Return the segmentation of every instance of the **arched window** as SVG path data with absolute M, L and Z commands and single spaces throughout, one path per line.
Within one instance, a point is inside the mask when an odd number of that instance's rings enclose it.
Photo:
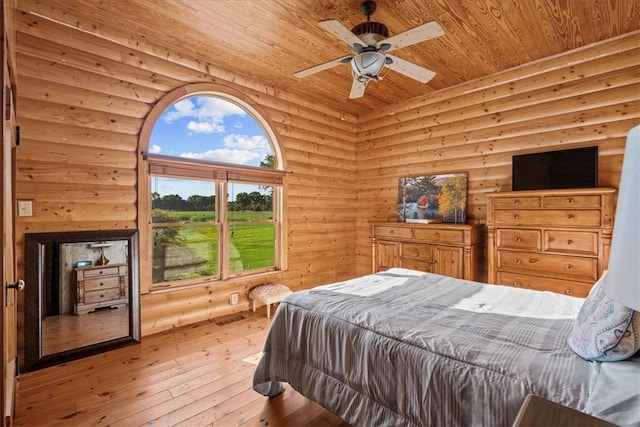
M 280 154 L 274 135 L 262 117 L 246 103 L 227 94 L 203 91 L 180 96 L 158 115 L 152 128 L 144 158 L 148 161 L 150 207 L 151 289 L 193 284 L 263 273 L 281 269 L 281 199 L 284 174 Z

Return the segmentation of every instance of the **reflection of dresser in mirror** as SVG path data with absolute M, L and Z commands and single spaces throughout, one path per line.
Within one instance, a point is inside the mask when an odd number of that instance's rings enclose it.
M 99 308 L 106 307 L 112 308 L 125 307 L 128 302 L 128 297 L 127 293 L 128 285 L 128 272 L 126 264 L 111 264 L 105 265 L 75 268 L 76 276 L 76 298 L 74 306 L 74 313 L 78 315 L 86 314 Z

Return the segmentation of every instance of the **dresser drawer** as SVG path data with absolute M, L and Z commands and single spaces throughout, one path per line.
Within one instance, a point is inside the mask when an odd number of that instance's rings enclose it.
M 432 272 L 433 266 L 433 262 L 416 260 L 414 259 L 400 259 L 400 267 L 419 271 L 426 272 Z
M 506 272 L 498 272 L 497 279 L 497 284 L 510 286 L 520 288 L 554 292 L 582 298 L 586 297 L 594 283 L 592 282 L 586 282 L 572 281 L 564 279 L 555 279 L 538 276 L 514 273 Z
M 496 241 L 499 248 L 523 249 L 530 250 L 541 250 L 541 230 L 523 229 L 498 229 L 496 235 Z
M 545 230 L 544 235 L 544 250 L 548 252 L 562 252 L 578 254 L 593 255 L 598 255 L 598 240 L 599 236 L 597 232 L 570 231 L 550 230 Z
M 85 279 L 87 278 L 113 275 L 117 276 L 119 273 L 119 266 L 114 266 L 110 267 L 106 266 L 99 269 L 90 269 L 82 270 L 82 273 Z
M 541 197 L 537 196 L 518 197 L 516 196 L 514 197 L 496 197 L 493 203 L 494 209 L 511 209 L 534 208 L 538 208 L 542 206 Z
M 568 276 L 596 281 L 598 275 L 596 258 L 576 257 L 538 253 L 498 250 L 498 269 L 518 270 L 522 270 Z
M 413 230 L 412 228 L 385 226 L 376 226 L 374 229 L 374 237 L 389 237 L 407 239 L 413 239 Z
M 91 304 L 116 300 L 120 297 L 119 289 L 104 289 L 106 290 L 99 291 L 85 292 L 85 304 Z
M 565 227 L 569 226 L 582 227 L 596 227 L 601 225 L 601 210 L 549 210 L 511 210 L 495 211 L 495 225 L 511 225 L 513 226 L 538 224 L 544 226 L 554 226 Z
M 464 243 L 465 241 L 464 230 L 439 229 L 433 228 L 435 229 L 415 229 L 415 236 L 416 240 L 422 240 L 431 242 L 446 243 Z
M 88 279 L 84 281 L 84 288 L 86 292 L 104 289 L 119 288 L 119 276 L 112 276 L 110 277 L 96 278 Z
M 403 243 L 401 247 L 401 256 L 408 257 L 413 257 L 429 259 L 429 261 L 432 257 L 433 249 L 432 245 L 426 244 L 417 244 Z
M 568 196 L 544 196 L 543 201 L 544 207 L 551 208 L 601 208 L 601 197 L 596 195 L 570 195 Z

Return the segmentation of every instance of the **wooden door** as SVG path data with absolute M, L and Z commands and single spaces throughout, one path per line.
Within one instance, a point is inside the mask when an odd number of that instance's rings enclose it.
M 3 356 L 1 374 L 2 382 L 0 400 L 2 404 L 2 426 L 11 426 L 13 417 L 15 396 L 15 382 L 17 363 L 17 334 L 16 291 L 12 289 L 5 291 L 7 284 L 13 284 L 17 283 L 16 272 L 15 248 L 14 208 L 15 204 L 14 192 L 15 170 L 15 144 L 14 123 L 15 113 L 14 100 L 9 69 L 9 63 L 7 51 L 8 41 L 5 16 L 6 9 L 3 1 L 2 16 L 0 23 L 0 29 L 3 36 L 0 48 L 3 60 L 3 71 L 1 83 L 3 96 L 2 101 L 2 148 L 0 157 L 1 171 L 1 192 L 0 203 L 2 210 L 2 218 L 0 229 L 2 236 L 2 243 L 0 253 L 2 260 L 2 290 L 0 290 L 0 304 L 2 311 L 0 318 L 2 334 L 0 341 Z
M 375 250 L 375 269 L 374 273 L 380 271 L 384 271 L 390 268 L 399 266 L 398 256 L 399 257 L 399 242 L 378 241 Z
M 0 254 L 2 258 L 2 290 L 0 290 L 0 302 L 2 309 L 2 315 L 0 319 L 2 323 L 2 338 L 1 342 L 3 358 L 2 371 L 3 384 L 2 389 L 3 415 L 2 426 L 11 425 L 13 412 L 17 349 L 16 292 L 12 289 L 5 291 L 7 284 L 13 284 L 17 283 L 16 272 L 14 226 L 13 220 L 14 210 L 13 181 L 14 147 L 11 129 L 7 125 L 7 121 L 3 119 L 3 135 L 1 161 L 2 165 L 2 195 L 1 199 L 2 213 L 1 231 L 3 236 Z
M 463 269 L 463 248 L 442 246 L 435 246 L 434 259 L 435 262 L 434 273 L 457 278 L 464 278 Z

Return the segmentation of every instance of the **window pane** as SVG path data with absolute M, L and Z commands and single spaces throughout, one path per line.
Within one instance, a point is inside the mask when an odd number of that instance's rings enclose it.
M 275 225 L 270 223 L 250 225 L 246 224 L 236 225 L 230 225 L 229 266 L 230 273 L 237 273 L 250 270 L 273 268 L 275 264 L 274 247 L 275 249 Z
M 210 276 L 217 276 L 218 272 L 217 262 L 218 246 L 218 226 L 170 226 L 166 227 L 153 227 L 153 283 L 158 284 L 164 282 Z
M 273 221 L 273 186 L 267 186 L 246 184 L 230 183 L 229 188 L 228 218 L 229 222 L 242 222 Z
M 192 180 L 152 176 L 151 206 L 153 211 L 152 216 L 152 222 L 196 222 L 215 221 L 215 182 L 211 181 Z M 162 214 L 156 210 L 164 210 Z

